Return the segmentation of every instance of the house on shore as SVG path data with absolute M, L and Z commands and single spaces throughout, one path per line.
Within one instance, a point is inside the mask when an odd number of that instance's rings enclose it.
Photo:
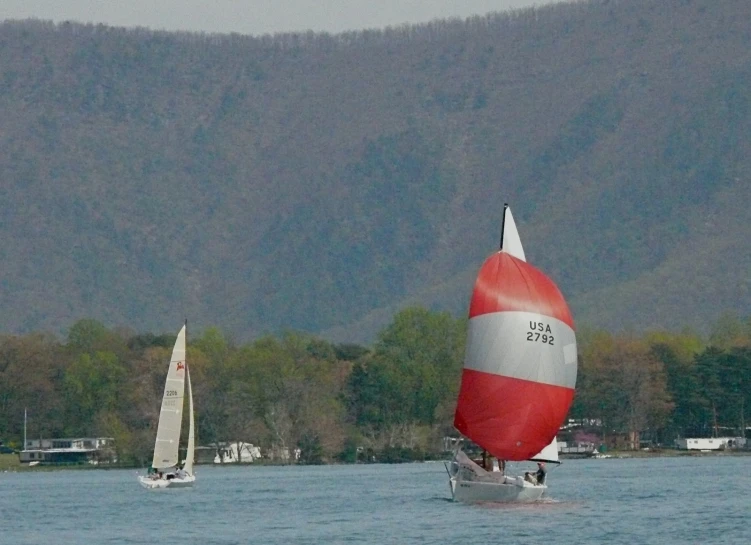
M 719 437 L 715 438 L 684 438 L 675 440 L 677 448 L 684 450 L 697 450 L 702 451 L 725 450 L 745 448 L 746 444 L 746 439 L 742 437 Z
M 234 442 L 230 443 L 219 443 L 213 462 L 217 464 L 224 463 L 251 463 L 261 458 L 260 448 L 250 443 L 240 442 Z
M 32 465 L 64 465 L 113 463 L 117 461 L 114 448 L 114 439 L 106 437 L 98 438 L 67 438 L 45 439 L 27 439 L 23 450 L 18 452 L 20 462 Z
M 561 455 L 579 455 L 588 456 L 596 452 L 596 445 L 591 442 L 575 442 L 557 441 L 558 453 Z

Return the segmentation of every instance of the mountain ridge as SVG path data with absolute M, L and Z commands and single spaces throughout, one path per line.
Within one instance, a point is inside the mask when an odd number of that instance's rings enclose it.
M 463 315 L 474 276 L 485 257 L 496 248 L 503 201 L 511 203 L 530 262 L 551 275 L 568 298 L 577 322 L 609 328 L 701 327 L 726 311 L 750 314 L 747 226 L 751 121 L 751 37 L 746 27 L 751 8 L 739 0 L 722 3 L 636 0 L 632 2 L 582 2 L 392 29 L 335 35 L 297 34 L 263 37 L 200 35 L 33 21 L 0 23 L 0 105 L 6 114 L 0 137 L 0 197 L 5 204 L 1 221 L 0 331 L 63 330 L 80 317 L 165 332 L 186 314 L 196 326 L 218 325 L 243 340 L 290 327 L 344 341 L 370 342 L 396 310 L 415 303 Z

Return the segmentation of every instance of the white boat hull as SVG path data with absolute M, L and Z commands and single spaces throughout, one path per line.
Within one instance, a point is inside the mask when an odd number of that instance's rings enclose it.
M 192 487 L 195 481 L 195 476 L 189 476 L 191 475 L 181 478 L 163 479 L 165 478 L 157 479 L 153 479 L 147 476 L 139 476 L 139 482 L 144 488 L 151 489 L 182 488 Z
M 532 502 L 540 500 L 547 489 L 546 485 L 536 485 L 526 481 L 522 476 L 514 478 L 508 477 L 496 482 L 486 481 L 468 481 L 455 476 L 450 478 L 450 484 L 453 501 L 469 503 L 480 502 Z

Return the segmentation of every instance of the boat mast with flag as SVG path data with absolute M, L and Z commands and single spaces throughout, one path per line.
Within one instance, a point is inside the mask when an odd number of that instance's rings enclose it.
M 567 414 L 573 398 L 577 372 L 577 350 L 572 315 L 558 287 L 541 271 L 528 263 L 509 207 L 505 204 L 500 250 L 486 259 L 479 272 L 470 303 L 467 347 L 454 423 L 456 429 L 490 455 L 502 461 L 501 468 L 508 461 L 537 461 L 540 466 L 538 473 L 510 476 L 487 465 L 483 468 L 458 448 L 448 469 L 453 500 L 461 501 L 533 501 L 541 498 L 546 488 L 544 462 L 558 463 L 556 435 Z

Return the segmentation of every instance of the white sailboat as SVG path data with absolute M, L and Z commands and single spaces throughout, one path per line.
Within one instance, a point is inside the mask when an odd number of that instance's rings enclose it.
M 503 462 L 495 469 L 487 462 L 484 468 L 459 449 L 448 469 L 452 498 L 457 501 L 523 502 L 539 500 L 547 489 L 545 463 L 559 463 L 555 435 L 566 416 L 573 398 L 577 369 L 577 353 L 573 319 L 564 298 L 554 283 L 543 273 L 527 263 L 515 223 L 506 204 L 500 250 L 489 257 L 480 269 L 470 304 L 468 335 L 464 367 L 454 424 L 460 432 L 482 448 L 485 453 Z M 527 461 L 538 461 L 538 472 L 521 475 L 507 475 L 502 469 L 507 461 Z
M 138 476 L 141 485 L 149 489 L 192 487 L 195 480 L 194 468 L 194 415 L 191 383 L 186 358 L 186 324 L 181 329 L 176 340 L 169 365 L 161 407 L 152 463 L 148 476 Z M 179 443 L 182 421 L 185 385 L 186 379 L 188 386 L 189 429 L 186 460 L 181 468 L 179 464 Z

